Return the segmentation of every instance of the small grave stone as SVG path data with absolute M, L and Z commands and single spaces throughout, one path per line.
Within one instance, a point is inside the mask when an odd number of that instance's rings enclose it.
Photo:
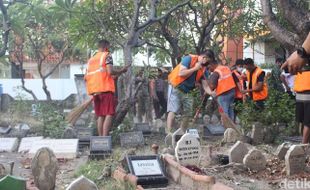
M 26 188 L 26 179 L 9 175 L 8 175 L 0 179 L 0 189 L 3 190 L 25 190 Z
M 66 128 L 63 133 L 62 138 L 65 139 L 73 139 L 77 138 L 77 135 L 75 131 L 72 127 L 66 127 Z
M 245 156 L 248 152 L 248 149 L 246 145 L 240 141 L 237 141 L 231 148 L 229 152 L 229 162 L 242 163 L 243 163 L 243 160 Z
M 16 147 L 17 149 L 18 143 L 18 139 L 16 138 L 0 138 L 0 152 L 11 152 L 15 151 Z
M 111 136 L 93 136 L 92 138 L 91 136 L 90 147 L 90 158 L 94 158 L 98 159 L 105 158 L 105 157 L 110 155 L 112 151 L 112 143 Z
M 82 149 L 85 147 L 89 147 L 90 145 L 90 139 L 92 135 L 93 137 L 93 128 L 85 127 L 80 127 L 76 128 L 77 139 L 78 138 L 79 140 L 79 148 Z
M 251 170 L 258 171 L 264 170 L 266 167 L 267 162 L 265 157 L 262 153 L 261 151 L 255 149 L 251 149 L 248 154 L 244 157 L 243 162 L 244 165 Z
M 15 129 L 22 130 L 28 130 L 26 131 L 30 130 L 30 128 L 28 124 L 22 123 L 23 124 L 19 124 L 15 126 Z
M 43 137 L 41 136 L 39 137 L 26 137 L 21 139 L 20 145 L 18 151 L 19 153 L 24 152 L 28 152 L 32 147 L 35 142 L 43 139 Z
M 0 163 L 0 179 L 8 174 L 7 173 L 7 172 L 3 164 Z
M 75 125 L 80 126 L 86 126 L 86 124 L 85 120 L 84 120 L 80 118 L 76 121 Z
M 141 132 L 145 135 L 149 135 L 151 132 L 151 126 L 147 123 L 136 123 L 134 126 L 133 130 L 136 131 L 143 131 Z
M 172 135 L 172 147 L 175 148 L 177 143 L 185 133 L 184 132 L 181 128 L 178 128 Z
M 220 136 L 224 134 L 225 130 L 225 128 L 221 125 L 217 125 L 209 124 L 211 125 L 206 125 L 208 126 L 204 127 L 204 135 L 205 137 L 212 136 Z
M 72 182 L 66 189 L 67 190 L 98 190 L 98 189 L 95 183 L 82 175 L 83 176 L 81 176 Z
M 284 160 L 286 154 L 290 146 L 288 143 L 281 143 L 283 144 L 279 145 L 276 151 L 276 155 L 280 160 Z
M 252 138 L 254 144 L 259 144 L 263 142 L 264 138 L 264 128 L 261 123 L 257 122 L 253 124 L 252 127 L 251 139 Z
M 124 147 L 132 147 L 143 146 L 144 144 L 144 139 L 142 131 L 137 131 L 133 132 L 121 133 L 120 136 L 121 146 Z
M 218 117 L 214 114 L 213 114 L 210 120 L 210 123 L 213 125 L 219 125 L 220 123 L 220 121 Z
M 9 132 L 12 128 L 10 125 L 8 126 L 0 126 L 0 134 L 5 134 L 9 133 Z
M 58 168 L 57 160 L 55 155 L 51 149 L 47 148 L 42 148 L 38 150 L 31 163 L 32 173 L 34 177 L 34 181 L 37 188 L 44 190 L 54 190 L 55 188 L 56 179 L 56 175 Z
M 180 164 L 185 166 L 188 165 L 198 165 L 201 152 L 201 148 L 200 143 L 196 137 L 193 135 L 188 133 L 184 135 L 183 135 L 179 141 L 178 141 L 175 149 L 175 153 L 177 160 Z
M 145 156 L 127 156 L 126 158 L 129 170 L 131 174 L 136 176 L 137 178 L 137 185 L 140 185 L 145 188 L 150 187 L 163 187 L 167 186 L 168 182 L 168 180 L 164 173 L 164 172 L 160 159 L 158 155 L 147 155 Z
M 236 130 L 231 128 L 227 128 L 229 129 L 226 129 L 224 135 L 223 142 L 228 143 L 234 143 L 238 141 L 239 139 L 240 141 L 240 136 Z
M 211 119 L 209 115 L 206 115 L 203 117 L 203 121 L 204 125 L 209 125 L 211 121 Z
M 187 129 L 186 133 L 187 133 L 194 135 L 197 139 L 201 138 L 199 136 L 199 133 L 197 129 Z
M 33 145 L 28 154 L 29 157 L 32 158 L 40 148 L 45 147 L 50 148 L 53 152 L 55 154 L 56 158 L 62 158 L 71 159 L 76 158 L 77 154 L 78 144 L 78 139 L 42 139 L 44 140 L 40 140 L 33 143 Z
M 161 132 L 163 128 L 164 129 L 165 129 L 165 125 L 163 121 L 160 119 L 156 119 L 154 123 L 154 128 L 157 132 Z
M 300 173 L 300 172 L 304 171 L 305 167 L 306 167 L 305 165 L 306 157 L 304 147 L 300 145 L 294 145 L 290 147 L 285 156 L 285 161 L 286 171 L 287 175 L 291 175 Z

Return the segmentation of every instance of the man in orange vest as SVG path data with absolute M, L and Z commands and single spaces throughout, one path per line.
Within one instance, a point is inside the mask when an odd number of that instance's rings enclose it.
M 193 116 L 193 99 L 190 93 L 196 86 L 196 83 L 202 82 L 204 89 L 206 89 L 207 83 L 205 79 L 207 75 L 207 71 L 206 67 L 208 62 L 216 60 L 213 51 L 207 50 L 198 55 L 187 55 L 183 57 L 181 63 L 175 67 L 169 75 L 168 78 L 169 85 L 167 101 L 167 110 L 168 114 L 167 121 L 167 130 L 166 145 L 170 141 L 171 135 L 171 131 L 175 118 L 175 114 L 180 112 L 180 108 L 183 107 L 182 118 L 182 122 L 180 128 L 185 132 L 188 122 L 189 118 Z
M 309 143 L 310 137 L 310 31 L 308 36 L 303 44 L 301 48 L 300 48 L 295 52 L 291 55 L 282 67 L 283 68 L 289 67 L 288 68 L 292 74 L 298 71 L 302 71 L 296 74 L 294 85 L 294 90 L 296 93 L 296 121 L 303 124 L 302 143 Z
M 221 65 L 219 65 L 217 61 L 212 61 L 208 66 L 210 72 L 212 72 L 212 73 L 208 82 L 209 86 L 212 91 L 215 90 L 218 103 L 223 109 L 223 110 L 233 121 L 234 117 L 234 106 L 235 90 L 236 86 L 233 78 L 232 73 L 229 67 Z
M 254 101 L 256 105 L 259 109 L 263 109 L 264 107 L 264 101 L 267 99 L 268 95 L 268 89 L 267 85 L 265 81 L 265 72 L 260 68 L 255 65 L 253 59 L 249 58 L 248 58 L 244 60 L 244 64 L 247 71 L 246 73 L 248 85 L 247 83 L 247 89 L 242 92 L 245 94 L 249 94 L 249 97 Z
M 97 123 L 98 132 L 99 136 L 108 136 L 110 128 L 112 125 L 112 119 L 115 112 L 116 103 L 114 95 L 115 91 L 115 85 L 113 76 L 118 76 L 127 71 L 129 65 L 122 68 L 123 69 L 117 70 L 113 69 L 113 61 L 110 51 L 109 53 L 110 43 L 106 40 L 100 40 L 98 43 L 98 52 L 94 56 L 89 59 L 85 76 L 86 85 L 88 94 L 93 96 L 94 105 L 95 113 L 98 118 Z
M 235 98 L 234 103 L 235 103 L 234 107 L 236 108 L 237 107 L 243 103 L 245 97 L 243 93 L 242 92 L 244 89 L 244 77 L 242 72 L 244 68 L 243 69 L 244 64 L 244 60 L 242 59 L 237 59 L 235 65 L 234 69 L 232 69 L 232 76 L 233 76 L 236 87 L 235 90 Z M 234 120 L 236 123 L 236 119 L 237 111 L 238 110 L 234 109 Z

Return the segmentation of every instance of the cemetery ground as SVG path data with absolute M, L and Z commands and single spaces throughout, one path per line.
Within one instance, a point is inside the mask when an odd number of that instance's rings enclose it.
M 215 181 L 234 189 L 249 189 L 253 190 L 268 189 L 283 189 L 281 184 L 285 179 L 290 180 L 310 180 L 310 163 L 307 157 L 301 157 L 292 158 L 293 162 L 287 165 L 285 155 L 292 149 L 292 145 L 286 143 L 287 149 L 280 157 L 278 147 L 285 140 L 280 140 L 268 144 L 263 142 L 252 142 L 258 140 L 260 136 L 257 131 L 252 131 L 252 140 L 251 144 L 239 142 L 242 138 L 234 136 L 234 132 L 230 132 L 231 134 L 220 135 L 218 134 L 205 136 L 204 130 L 206 125 L 219 125 L 218 119 L 212 117 L 208 122 L 201 118 L 192 128 L 197 128 L 199 132 L 201 149 L 199 162 L 196 166 L 186 167 L 203 175 L 214 176 Z M 89 159 L 90 151 L 89 147 L 78 149 L 76 157 L 70 158 L 57 158 L 58 166 L 56 177 L 56 190 L 66 189 L 74 180 L 83 175 L 95 183 L 99 189 L 127 190 L 136 189 L 130 183 L 119 181 L 113 178 L 113 173 L 118 166 L 126 163 L 126 155 L 154 155 L 152 148 L 153 143 L 159 146 L 158 154 L 170 154 L 174 155 L 174 149 L 168 149 L 164 142 L 165 137 L 164 130 L 166 120 L 156 120 L 150 126 L 152 130 L 150 134 L 143 134 L 144 141 L 136 141 L 137 145 L 131 144 L 128 140 L 129 146 L 121 142 L 120 137 L 123 132 L 135 131 L 130 126 L 135 126 L 134 121 L 126 119 L 120 128 L 125 130 L 114 131 L 112 135 L 112 153 L 104 159 Z M 27 179 L 27 187 L 32 190 L 36 190 L 32 168 L 32 159 L 28 156 L 31 151 L 22 153 L 17 152 L 21 147 L 22 134 L 18 132 L 18 124 L 23 123 L 30 127 L 26 135 L 27 137 L 44 136 L 51 139 L 56 138 L 60 139 L 63 138 L 65 127 L 55 129 L 56 133 L 52 133 L 50 128 L 56 125 L 60 121 L 49 118 L 51 123 L 42 130 L 43 124 L 47 122 L 26 114 L 6 113 L 1 115 L 0 123 L 2 127 L 9 124 L 13 127 L 10 132 L 1 134 L 1 139 L 17 137 L 17 144 L 12 152 L 8 150 L 0 153 L 0 163 L 4 165 L 6 171 L 0 171 L 0 176 L 10 172 L 9 162 L 14 162 L 13 175 Z M 169 182 L 167 187 L 157 189 L 191 189 L 173 181 L 169 174 L 167 174 Z M 91 119 L 89 120 L 85 119 L 84 123 L 80 121 L 80 125 L 94 127 L 92 114 L 88 113 Z M 287 174 L 288 167 L 293 167 L 289 170 L 299 170 L 295 173 Z M 53 145 L 65 149 L 65 145 L 60 142 Z M 236 157 L 232 155 L 234 148 L 238 149 Z M 247 151 L 239 150 L 240 146 L 242 148 L 246 147 Z M 5 146 L 1 140 L 0 149 Z M 303 166 L 302 170 L 298 169 L 298 165 Z M 237 163 L 239 158 L 242 163 Z M 300 162 L 304 161 L 305 165 Z M 57 114 L 52 116 L 57 117 Z M 233 161 L 230 159 L 237 159 Z

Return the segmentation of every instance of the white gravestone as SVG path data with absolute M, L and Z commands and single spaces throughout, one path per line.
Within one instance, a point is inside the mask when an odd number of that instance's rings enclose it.
M 132 160 L 132 166 L 134 170 L 136 176 L 140 176 L 155 175 L 162 175 L 162 170 L 161 172 L 160 166 L 158 162 L 158 160 L 154 159 L 152 160 Z
M 21 152 L 28 152 L 32 147 L 35 142 L 43 139 L 43 137 L 41 136 L 37 137 L 26 137 L 21 139 L 21 142 L 18 150 L 19 154 Z
M 35 154 L 40 148 L 45 147 L 50 148 L 54 153 L 57 159 L 58 158 L 62 158 L 71 159 L 76 158 L 77 154 L 78 146 L 78 139 L 43 139 L 45 140 L 40 140 L 35 142 L 30 150 L 28 154 L 28 157 L 32 158 Z
M 303 171 L 306 167 L 305 163 L 306 159 L 305 151 L 303 146 L 299 145 L 294 145 L 290 147 L 285 156 L 285 161 L 286 171 L 287 175 L 290 175 L 297 174 Z
M 175 150 L 177 161 L 182 165 L 198 165 L 199 163 L 200 156 L 201 152 L 201 148 L 200 143 L 196 137 L 194 135 L 187 133 L 186 135 L 185 133 L 177 143 Z
M 11 152 L 15 151 L 16 147 L 17 149 L 18 143 L 18 138 L 0 138 L 0 152 Z

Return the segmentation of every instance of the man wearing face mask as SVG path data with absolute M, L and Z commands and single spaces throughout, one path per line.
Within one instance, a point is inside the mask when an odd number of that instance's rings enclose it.
M 243 59 L 237 59 L 235 65 L 235 69 L 231 70 L 233 71 L 232 74 L 236 87 L 235 90 L 235 98 L 234 102 L 235 104 L 235 108 L 237 107 L 242 104 L 245 98 L 245 97 L 242 93 L 242 92 L 244 89 L 244 78 L 242 72 L 244 68 L 243 67 Z M 237 110 L 235 109 L 234 110 L 234 121 L 236 121 Z
M 207 50 L 198 55 L 187 55 L 183 57 L 181 63 L 172 70 L 168 77 L 169 87 L 168 91 L 167 106 L 168 117 L 167 118 L 167 130 L 166 145 L 171 138 L 171 131 L 175 118 L 175 114 L 180 112 L 180 108 L 183 107 L 182 114 L 182 122 L 180 127 L 185 133 L 188 123 L 189 119 L 193 116 L 193 97 L 189 94 L 196 87 L 196 83 L 201 82 L 206 92 L 207 90 L 207 83 L 205 79 L 207 78 L 207 71 L 206 67 L 208 62 L 216 60 L 213 51 Z

